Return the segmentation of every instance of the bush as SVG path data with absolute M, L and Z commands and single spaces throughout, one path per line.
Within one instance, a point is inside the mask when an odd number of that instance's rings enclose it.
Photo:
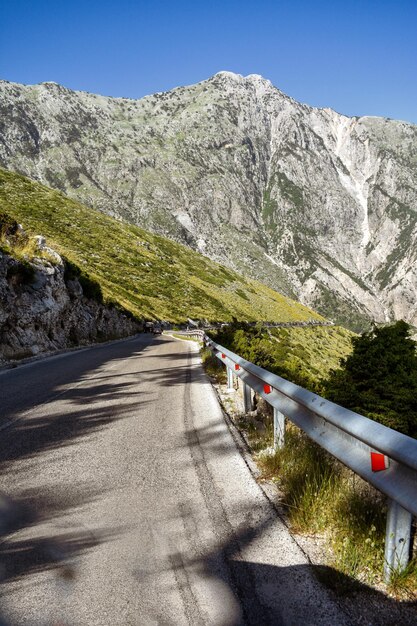
M 417 361 L 416 344 L 410 337 L 410 326 L 403 321 L 399 321 L 394 324 L 372 330 L 352 339 L 353 353 L 341 361 L 341 369 L 332 371 L 324 386 L 325 395 L 330 400 L 410 436 L 417 437 Z
M 325 536 L 328 543 L 332 548 L 332 556 L 330 564 L 345 575 L 371 583 L 381 580 L 383 571 L 386 512 L 384 497 L 334 459 L 296 427 L 292 425 L 287 426 L 285 447 L 270 455 L 260 454 L 257 459 L 263 473 L 263 477 L 276 480 L 283 495 L 283 503 L 287 506 L 289 520 L 294 531 L 304 533 L 319 533 Z
M 208 375 L 215 380 L 220 383 L 224 383 L 227 379 L 226 372 L 224 367 L 217 358 L 212 352 L 209 348 L 203 347 L 201 350 L 201 356 L 204 368 Z
M 23 230 L 19 228 L 19 225 L 16 220 L 15 220 L 4 211 L 0 211 L 0 241 L 4 241 L 6 238 L 10 243 L 12 247 L 24 247 L 28 243 L 29 237 Z
M 236 321 L 213 334 L 214 340 L 251 362 L 298 385 L 317 393 L 321 392 L 320 381 L 311 375 L 306 364 L 307 354 L 303 353 L 303 359 L 293 354 L 289 354 L 288 348 L 283 341 L 273 343 L 265 330 L 260 326 L 251 326 L 244 322 Z

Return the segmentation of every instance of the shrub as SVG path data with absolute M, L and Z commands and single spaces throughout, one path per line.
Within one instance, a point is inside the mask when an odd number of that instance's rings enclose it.
M 272 341 L 267 331 L 260 326 L 251 326 L 246 323 L 235 321 L 213 335 L 215 341 L 231 350 L 251 362 L 271 372 L 289 380 L 316 393 L 321 393 L 321 385 L 318 377 L 314 377 L 309 370 L 307 350 L 302 352 L 302 359 L 294 354 L 294 348 L 285 343 L 284 330 L 279 342 Z
M 278 482 L 288 514 L 292 529 L 302 533 L 318 533 L 325 537 L 332 550 L 329 564 L 344 574 L 360 580 L 372 583 L 381 581 L 384 561 L 384 546 L 386 511 L 384 497 L 324 451 L 295 426 L 287 425 L 285 447 L 270 455 L 260 453 L 257 459 L 264 477 Z
M 403 320 L 391 325 L 374 329 L 352 339 L 353 353 L 341 361 L 341 369 L 332 371 L 324 386 L 325 395 L 328 399 L 408 435 L 417 437 L 417 361 L 416 344 L 410 337 L 410 327 Z
M 12 247 L 24 247 L 28 243 L 29 237 L 23 230 L 19 228 L 19 225 L 15 219 L 14 219 L 4 211 L 0 211 L 0 241 L 4 241 L 6 239 L 9 241 Z
M 226 376 L 225 368 L 223 366 L 209 348 L 202 348 L 201 353 L 202 362 L 203 362 L 205 370 L 209 376 L 218 382 L 225 382 L 227 377 Z

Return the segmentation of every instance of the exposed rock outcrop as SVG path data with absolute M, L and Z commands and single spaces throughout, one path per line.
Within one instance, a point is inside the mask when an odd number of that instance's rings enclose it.
M 317 109 L 294 101 L 261 77 L 221 72 L 204 82 L 135 100 L 109 98 L 73 91 L 52 83 L 26 86 L 0 81 L 0 164 L 61 190 L 84 203 L 180 241 L 229 266 L 254 277 L 320 311 L 327 316 L 354 324 L 364 318 L 380 321 L 403 318 L 417 326 L 417 126 L 403 122 L 373 117 L 350 118 L 329 109 Z
M 110 307 L 86 297 L 78 279 L 65 280 L 65 267 L 58 254 L 51 250 L 56 256 L 53 263 L 39 258 L 30 263 L 21 261 L 5 253 L 0 251 L 0 364 L 16 359 L 20 359 L 65 348 L 133 335 L 142 329 L 142 325 L 118 309 Z

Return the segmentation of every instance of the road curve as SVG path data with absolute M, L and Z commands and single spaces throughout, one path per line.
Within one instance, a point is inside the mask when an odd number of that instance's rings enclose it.
M 140 625 L 238 626 L 243 625 L 334 625 L 350 623 L 313 577 L 306 559 L 256 483 L 234 443 L 211 386 L 202 369 L 195 344 L 166 337 L 153 338 L 144 336 L 54 357 L 0 373 L 0 458 L 1 468 L 0 527 L 2 541 L 0 551 L 1 604 L 0 621 L 4 626 L 31 625 L 123 626 Z

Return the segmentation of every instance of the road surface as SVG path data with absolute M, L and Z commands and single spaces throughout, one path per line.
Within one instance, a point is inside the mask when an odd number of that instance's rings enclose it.
M 202 369 L 195 343 L 164 337 L 144 336 L 65 354 L 0 373 L 0 453 L 1 473 L 0 526 L 2 537 L 0 552 L 1 625 L 46 625 L 107 626 L 149 625 L 230 626 L 275 624 L 332 625 L 348 623 L 326 592 L 319 587 L 303 555 L 250 473 L 231 436 L 211 386 Z

